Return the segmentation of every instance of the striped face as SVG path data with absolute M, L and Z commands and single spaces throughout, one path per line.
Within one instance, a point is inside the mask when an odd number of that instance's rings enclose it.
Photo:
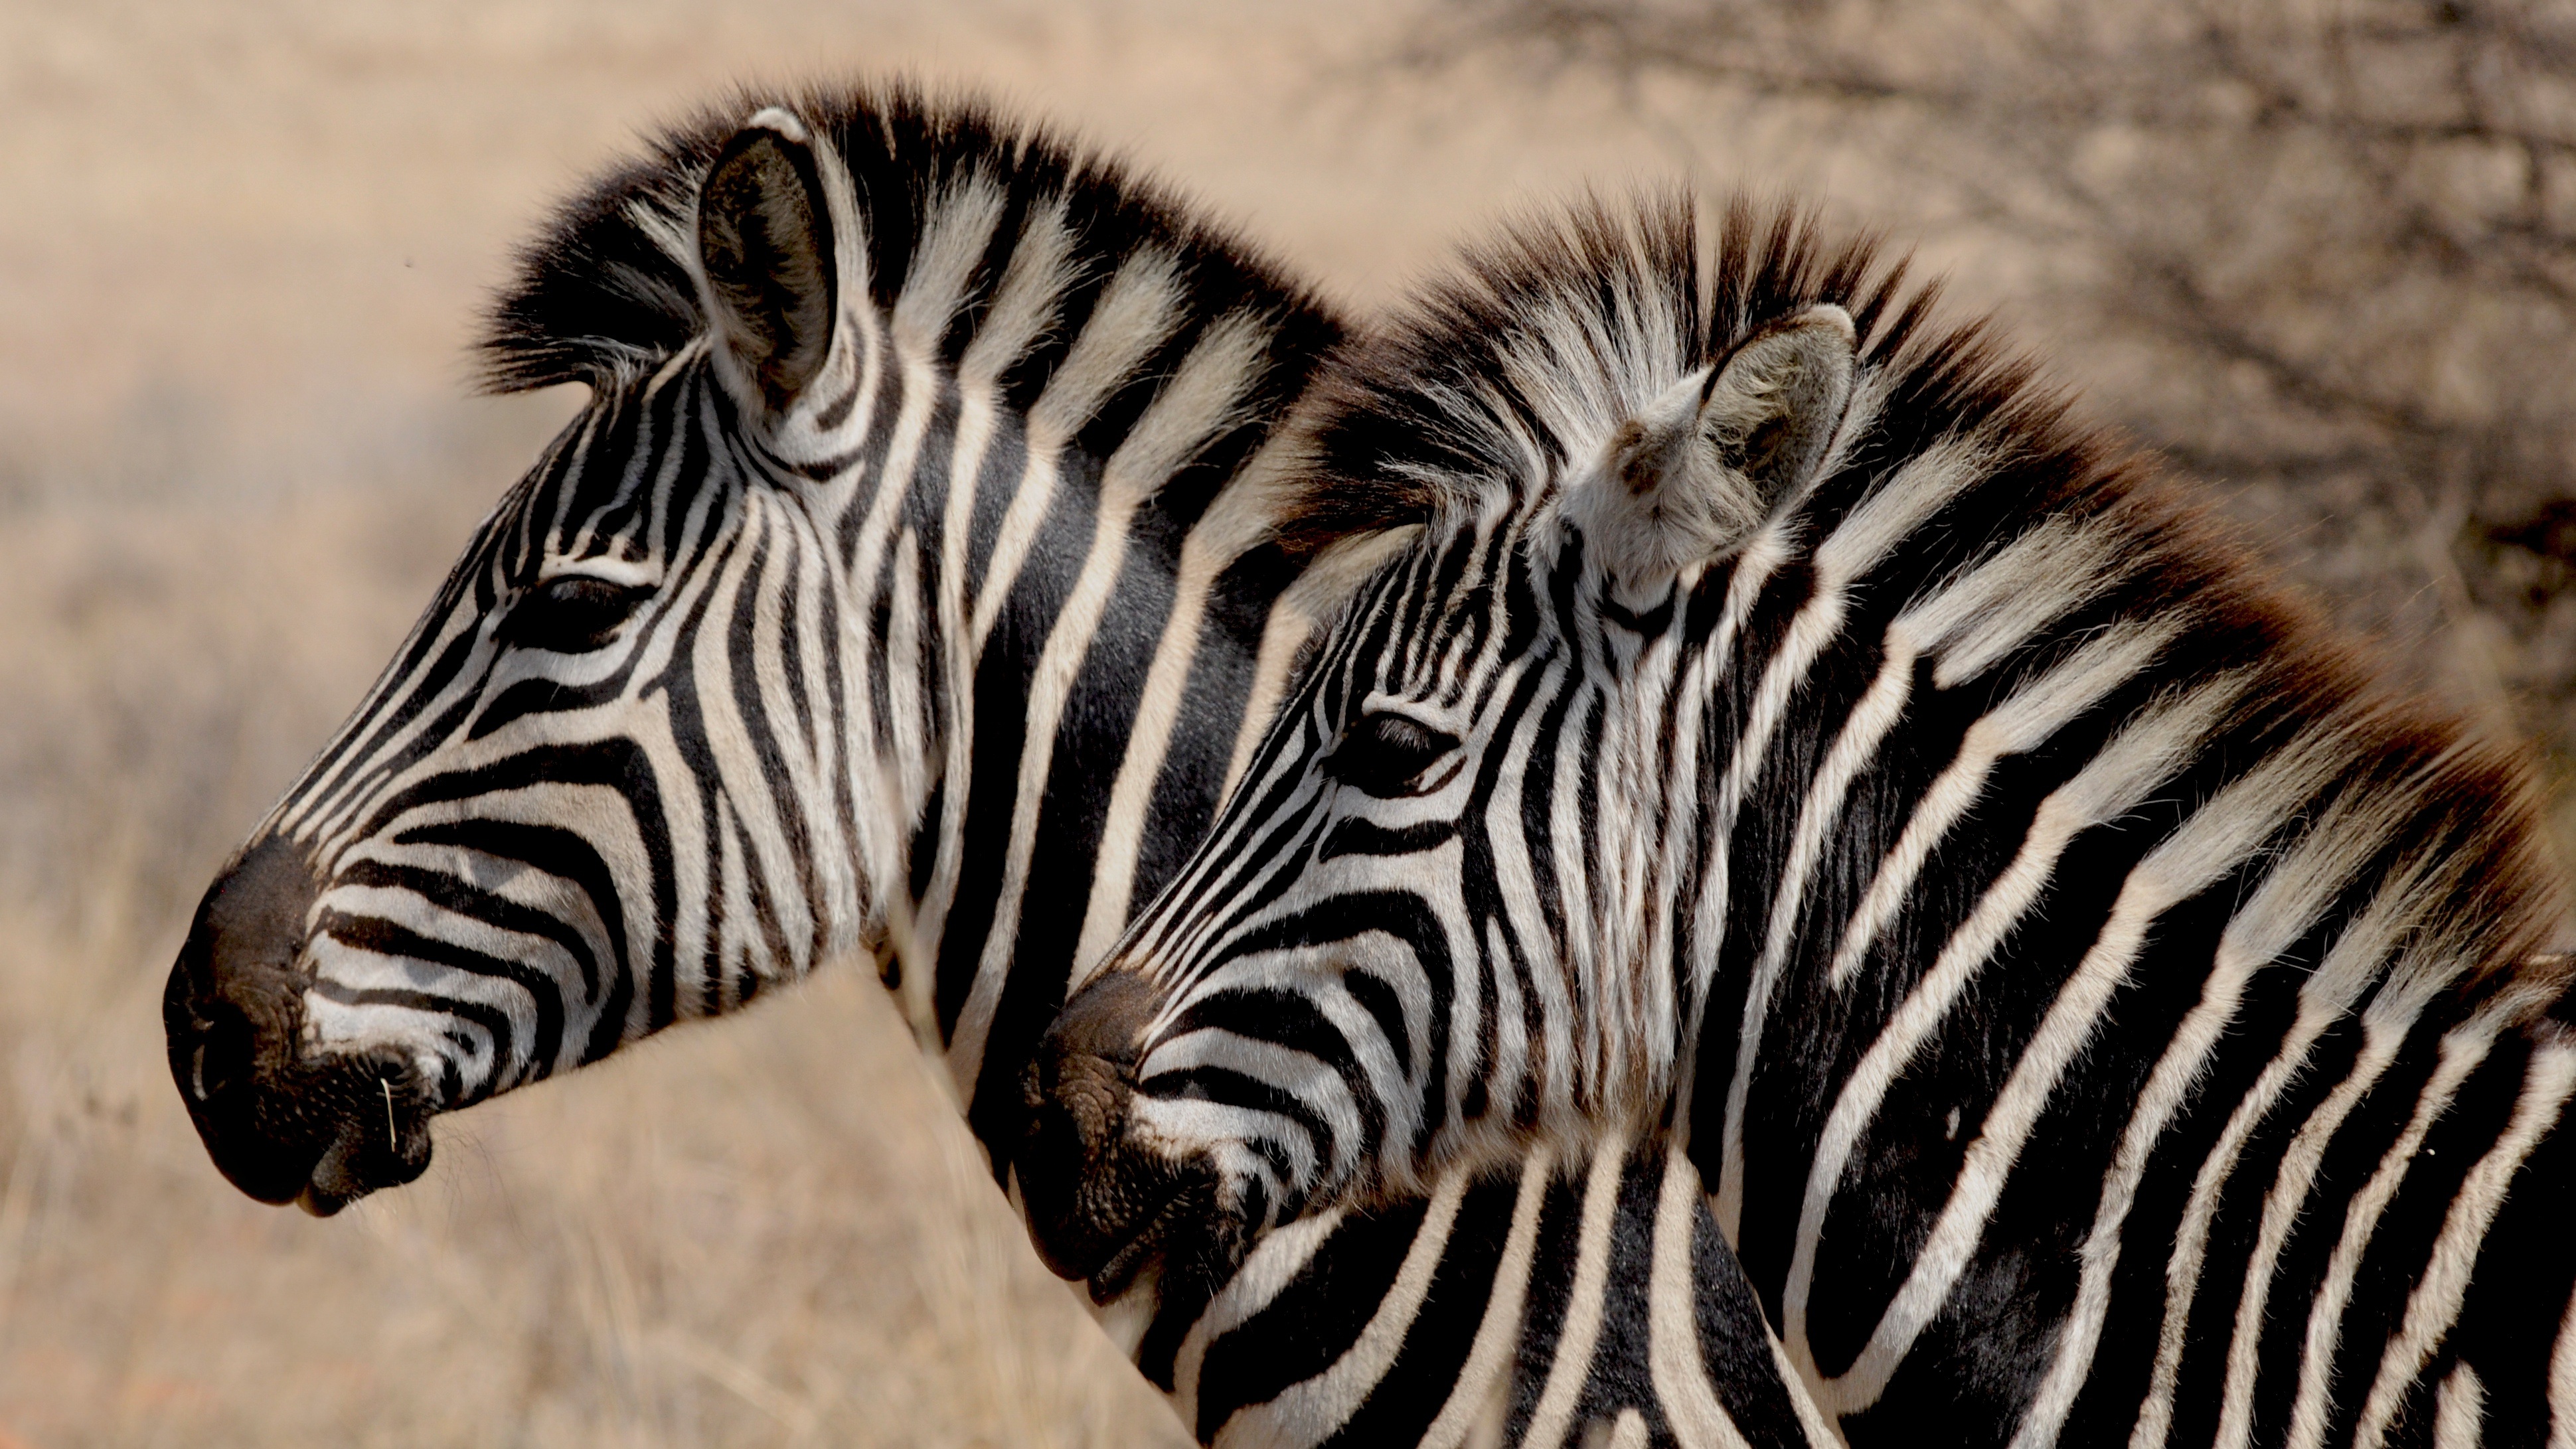
M 1187 1200 L 1250 1230 L 1295 1217 L 1320 1197 L 1421 1190 L 1442 1168 L 1500 1158 L 1540 1135 L 1566 1139 L 1639 1131 L 1669 1092 L 1692 1004 L 1669 974 L 1636 968 L 1656 927 L 1655 781 L 1695 761 L 1689 729 L 1670 718 L 1675 689 L 1706 681 L 1707 658 L 1678 641 L 1695 600 L 1724 596 L 1723 563 L 1751 545 L 1767 511 L 1818 469 L 1851 395 L 1853 325 L 1839 307 L 1818 307 L 1781 321 L 1717 366 L 1662 379 L 1625 416 L 1552 465 L 1439 512 L 1337 623 L 1210 839 L 1066 1012 L 1032 1079 L 1033 1101 L 1057 1100 L 1062 1175 L 1083 1184 L 1022 1183 L 1057 1265 L 1115 1275 L 1156 1246 L 1157 1219 L 1127 1206 Z M 1115 1112 L 1092 1107 L 1112 1082 Z
M 944 1052 L 975 1132 L 1004 1151 L 1017 1138 L 1020 1074 L 1079 961 L 1096 959 L 1207 826 L 1312 619 L 1347 588 L 1348 570 L 1278 541 L 1273 438 L 1341 328 L 1291 280 L 1152 189 L 1035 131 L 902 92 L 820 92 L 741 127 L 685 129 L 563 211 L 499 307 L 486 353 L 501 386 L 588 382 L 593 403 L 494 514 L 372 694 L 210 890 L 164 998 L 173 1076 L 218 1164 L 255 1196 L 323 1207 L 422 1170 L 427 1117 L 593 1059 L 676 1020 L 720 1013 L 831 958 L 869 948 L 916 1034 Z
M 780 479 L 701 348 L 586 409 L 489 521 L 385 677 L 261 832 L 303 851 L 323 885 L 312 907 L 305 1034 L 321 1052 L 393 1050 L 441 1110 L 583 1063 L 678 1018 L 719 1014 L 850 944 L 869 904 L 852 867 L 860 818 L 891 803 L 857 798 L 841 752 L 862 673 L 838 626 L 844 588 L 812 505 L 828 491 Z
M 909 817 L 918 780 L 883 762 L 923 753 L 876 653 L 852 647 L 849 557 L 829 543 L 857 491 L 876 481 L 860 452 L 886 423 L 872 388 L 877 341 L 858 309 L 841 309 L 834 252 L 848 180 L 791 115 L 768 111 L 726 145 L 707 170 L 697 215 L 699 301 L 712 326 L 643 374 L 615 375 L 487 521 L 382 679 L 210 891 L 164 998 L 174 1075 L 219 1165 L 253 1196 L 329 1210 L 363 1190 L 415 1176 L 428 1160 L 427 1117 L 602 1056 L 677 1019 L 720 1013 L 862 941 L 876 910 L 862 863 L 889 857 L 868 835 Z M 854 760 L 851 739 L 885 747 Z
M 1175 1168 L 1224 1217 L 1263 1227 L 1353 1191 L 1417 1195 L 1441 1167 L 1498 1159 L 1539 1131 L 1618 1122 L 1669 1073 L 1680 1026 L 1669 993 L 1603 990 L 1637 924 L 1622 911 L 1637 858 L 1599 824 L 1634 819 L 1621 784 L 1638 773 L 1640 633 L 1601 625 L 1609 580 L 1556 510 L 1500 502 L 1480 517 L 1435 522 L 1377 578 L 1336 627 L 1211 839 L 1057 1025 L 1061 1035 L 1105 1014 L 1128 1037 L 1126 1135 Z M 1560 871 L 1559 854 L 1590 869 Z
M 1623 768 L 1621 667 L 1636 664 L 1634 642 L 1589 629 L 1582 597 L 1602 584 L 1579 535 L 1526 508 L 1499 503 L 1484 516 L 1433 525 L 1353 604 L 1206 851 L 1138 925 L 1111 970 L 1138 973 L 1156 989 L 1136 1065 L 1135 1132 L 1207 1155 L 1227 1184 L 1227 1205 L 1258 1221 L 1352 1186 L 1414 1193 L 1431 1170 L 1528 1128 L 1634 1099 L 1673 1035 L 1673 1021 L 1567 1008 L 1594 968 L 1603 926 L 1589 899 L 1560 899 L 1550 850 L 1598 862 L 1616 854 L 1581 829 L 1598 811 L 1556 809 L 1560 802 L 1598 797 Z M 1523 817 L 1563 820 L 1575 836 L 1527 835 Z M 1614 879 L 1591 888 L 1615 901 Z

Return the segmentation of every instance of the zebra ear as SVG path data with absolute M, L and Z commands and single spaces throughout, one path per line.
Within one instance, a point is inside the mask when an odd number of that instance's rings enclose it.
M 1673 573 L 1743 540 L 1820 465 L 1849 405 L 1855 372 L 1856 330 L 1848 312 L 1834 304 L 1816 304 L 1753 336 L 1720 366 L 1692 376 L 1650 403 L 1614 436 L 1595 478 L 1569 501 L 1569 514 L 1613 574 L 1643 594 L 1657 594 Z
M 721 356 L 733 364 L 734 380 L 767 404 L 773 414 L 783 413 L 819 374 L 830 354 L 838 308 L 834 231 L 826 189 L 809 134 L 800 120 L 781 108 L 757 112 L 721 149 L 700 186 L 697 242 Z

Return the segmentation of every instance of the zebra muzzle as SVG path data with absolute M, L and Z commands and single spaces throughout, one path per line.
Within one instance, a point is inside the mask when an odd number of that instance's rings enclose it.
M 1014 1166 L 1021 1203 L 1036 1248 L 1049 1268 L 1065 1278 L 1088 1280 L 1094 1300 L 1105 1303 L 1121 1296 L 1141 1278 L 1155 1273 L 1177 1241 L 1203 1236 L 1215 1224 L 1213 1174 L 1200 1164 L 1172 1161 L 1136 1142 L 1130 1130 L 1137 1043 L 1151 1015 L 1154 990 L 1137 976 L 1113 971 L 1076 994 L 1045 1036 L 1024 1076 L 1025 1126 Z M 1185 1256 L 1203 1256 L 1194 1245 Z
M 254 845 L 209 888 L 165 988 L 163 1010 L 170 1068 L 180 1096 L 214 1163 L 234 1185 L 259 1202 L 297 1204 L 324 1216 L 369 1191 L 414 1180 L 430 1157 L 430 1094 L 407 1063 L 381 1054 L 345 1054 L 309 1061 L 301 1058 L 304 921 L 319 887 L 303 852 L 290 841 L 274 837 Z

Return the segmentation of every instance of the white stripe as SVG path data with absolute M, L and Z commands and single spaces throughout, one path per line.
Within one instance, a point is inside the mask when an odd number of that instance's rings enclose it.
M 1023 222 L 989 310 L 961 358 L 957 369 L 960 379 L 993 384 L 1007 368 L 1029 354 L 1052 329 L 1060 312 L 1063 294 L 1075 278 L 1075 267 L 1071 259 L 1074 239 L 1065 224 L 1066 200 L 1059 195 L 1031 208 Z
M 2473 1367 L 2459 1362 L 2445 1379 L 2438 1391 L 2433 1429 L 2433 1449 L 2476 1449 L 2482 1442 L 2484 1395 L 2482 1382 Z
M 1425 1300 L 1468 1185 L 1468 1174 L 1459 1171 L 1444 1178 L 1432 1195 L 1426 1215 L 1392 1283 L 1356 1339 L 1324 1372 L 1291 1385 L 1271 1400 L 1239 1410 L 1221 1432 L 1228 1442 L 1245 1441 L 1281 1446 L 1317 1445 L 1341 1428 L 1378 1387 L 1401 1350 L 1406 1335 Z
M 963 300 L 966 286 L 988 248 L 1007 201 L 1003 190 L 980 172 L 950 181 L 926 206 L 902 289 L 893 307 L 890 330 L 902 345 L 923 355 L 936 355 Z
M 1422 1437 L 1420 1449 L 1460 1449 L 1470 1434 L 1486 1427 L 1510 1386 L 1502 1371 L 1513 1361 L 1522 1325 L 1522 1314 L 1545 1191 L 1554 1171 L 1554 1158 L 1544 1143 L 1535 1146 L 1524 1161 L 1513 1213 L 1487 1305 L 1465 1361 L 1442 1408 Z
M 976 652 L 969 646 L 972 587 L 965 578 L 972 523 L 984 463 L 1000 421 L 993 377 L 961 369 L 935 592 L 936 626 L 947 707 L 943 760 L 923 763 L 940 771 L 947 799 L 959 803 L 943 811 L 937 839 L 932 843 L 932 869 L 908 927 L 896 934 L 911 956 L 903 963 L 902 996 L 923 1046 L 940 1051 L 934 1003 L 939 948 L 962 874 L 967 801 L 972 793 Z M 898 912 L 906 891 L 893 889 L 880 898 Z M 866 710 L 870 691 L 860 686 L 854 718 Z M 899 867 L 873 879 L 902 881 Z M 861 668 L 879 665 L 862 649 Z M 968 362 L 976 358 L 976 344 L 969 344 Z
M 2572 1294 L 2562 1315 L 2548 1366 L 2547 1396 L 2550 1418 L 2548 1449 L 2576 1449 L 2576 1294 Z
M 1582 1390 L 1588 1380 L 1598 1343 L 1625 1144 L 1620 1134 L 1612 1130 L 1595 1145 L 1596 1156 L 1585 1180 L 1576 1265 L 1565 1313 L 1548 1374 L 1520 1449 L 1556 1449 L 1565 1439 Z
M 1696 1284 L 1693 1272 L 1693 1238 L 1700 1201 L 1697 1176 L 1682 1151 L 1667 1148 L 1656 1214 L 1649 1286 L 1649 1365 L 1654 1391 L 1677 1443 L 1687 1449 L 1713 1445 L 1720 1449 L 1744 1449 L 1747 1443 L 1711 1385 L 1698 1334 Z
M 2408 1390 L 2457 1318 L 2485 1236 L 2520 1166 L 2576 1088 L 2576 1048 L 2553 1040 L 2533 1049 L 2510 1125 L 2502 1138 L 2476 1164 L 2458 1189 L 2427 1264 L 2409 1299 L 2401 1331 L 2386 1349 L 2355 1434 L 2356 1446 L 2374 1446 L 2382 1441 Z

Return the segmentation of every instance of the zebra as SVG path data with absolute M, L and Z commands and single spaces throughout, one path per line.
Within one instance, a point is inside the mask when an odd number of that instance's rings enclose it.
M 1079 962 L 1098 955 L 1204 828 L 1278 696 L 1300 641 L 1373 544 L 1277 533 L 1279 433 L 1346 327 L 1305 285 L 1154 188 L 1036 128 L 899 88 L 741 100 L 676 128 L 564 207 L 498 302 L 483 354 L 498 390 L 585 384 L 590 401 L 490 515 L 378 682 L 208 888 L 164 993 L 169 1067 L 215 1165 L 250 1197 L 325 1214 L 426 1170 L 433 1117 L 599 1059 L 676 1022 L 727 1014 L 836 959 L 870 954 L 907 1021 L 943 1064 L 999 1182 L 1011 1181 L 1024 1067 Z M 1363 1335 L 1378 1265 L 1509 1241 L 1564 1184 L 1504 1175 L 1440 1186 L 1410 1209 L 1319 1219 L 1255 1254 L 1263 1273 L 1241 1284 L 1164 1274 L 1101 1305 L 1110 1330 L 1207 1439 L 1244 1426 L 1383 1424 L 1420 1395 L 1377 1403 L 1314 1326 L 1319 1303 Z M 1806 1434 L 1769 1360 L 1750 1356 L 1746 1392 L 1788 1443 Z M 1561 1254 L 1552 1236 L 1515 1250 L 1541 1279 Z M 1479 1360 L 1507 1393 L 1514 1356 Z
M 2576 1433 L 2576 1237 L 2564 1229 L 2576 1135 L 2560 1126 L 2576 1076 L 2567 955 L 2544 952 L 2563 909 L 2521 761 L 2388 682 L 2258 567 L 2153 460 L 2078 414 L 1990 325 L 1951 326 L 1876 243 L 1834 236 L 1811 211 L 1668 195 L 1568 209 L 1478 248 L 1327 383 L 1308 448 L 1306 526 L 1411 532 L 1326 633 L 1208 837 L 1067 1005 L 1031 1065 L 1022 1188 L 1038 1238 L 1077 1273 L 1419 1191 L 1438 1175 L 1545 1151 L 1568 1163 L 1656 1141 L 1699 1166 L 1710 1211 L 1818 1412 L 1851 1444 L 2567 1444 Z

